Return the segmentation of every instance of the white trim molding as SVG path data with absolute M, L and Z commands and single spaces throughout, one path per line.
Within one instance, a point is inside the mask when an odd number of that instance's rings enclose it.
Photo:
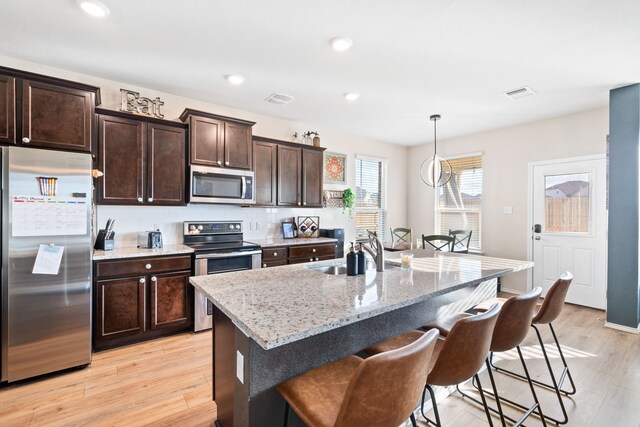
M 618 330 L 624 332 L 638 335 L 639 333 L 640 335 L 640 325 L 636 328 L 626 326 L 613 323 L 605 321 L 604 326 L 608 328 Z

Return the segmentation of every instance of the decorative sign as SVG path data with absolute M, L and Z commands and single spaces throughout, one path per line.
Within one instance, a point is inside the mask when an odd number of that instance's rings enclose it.
M 121 111 L 141 114 L 160 118 L 164 117 L 159 108 L 165 104 L 157 96 L 154 100 L 144 97 L 140 97 L 138 92 L 136 92 L 124 89 L 120 89 L 121 93 Z

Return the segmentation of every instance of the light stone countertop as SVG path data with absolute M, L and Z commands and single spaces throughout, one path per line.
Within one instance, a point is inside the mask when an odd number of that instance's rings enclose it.
M 259 245 L 263 248 L 288 246 L 303 245 L 321 244 L 326 243 L 334 243 L 339 241 L 334 238 L 319 237 L 317 238 L 299 238 L 287 239 L 279 238 L 257 239 L 248 239 L 249 242 L 254 243 Z
M 153 256 L 160 256 L 182 254 L 190 254 L 194 252 L 192 248 L 182 245 L 169 245 L 162 248 L 156 249 L 138 248 L 134 247 L 118 248 L 109 251 L 99 250 L 94 250 L 93 256 L 93 260 L 105 260 L 131 258 Z
M 193 277 L 189 281 L 207 296 L 241 331 L 267 350 L 352 323 L 423 301 L 438 295 L 531 267 L 533 263 L 529 262 L 462 254 L 439 253 L 435 255 L 430 250 L 414 249 L 413 270 L 400 269 L 400 253 L 387 254 L 387 270 L 381 273 L 371 270 L 360 276 L 328 275 L 313 269 L 322 267 L 343 264 L 344 260 L 335 260 Z

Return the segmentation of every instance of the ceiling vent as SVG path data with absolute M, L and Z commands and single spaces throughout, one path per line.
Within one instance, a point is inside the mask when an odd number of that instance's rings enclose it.
M 294 97 L 286 94 L 280 93 L 273 93 L 273 94 L 266 98 L 265 101 L 266 101 L 273 104 L 280 105 L 285 105 L 289 103 L 295 99 Z
M 504 94 L 513 100 L 515 100 L 529 96 L 535 95 L 536 93 L 531 88 L 527 87 L 524 87 L 516 89 L 506 92 Z

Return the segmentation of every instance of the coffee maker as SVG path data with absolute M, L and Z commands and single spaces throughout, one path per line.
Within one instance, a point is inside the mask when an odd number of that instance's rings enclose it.
M 344 246 L 345 236 L 343 228 L 335 228 L 333 229 L 319 229 L 319 236 L 321 237 L 334 238 L 338 240 L 336 247 L 335 258 L 344 258 Z

